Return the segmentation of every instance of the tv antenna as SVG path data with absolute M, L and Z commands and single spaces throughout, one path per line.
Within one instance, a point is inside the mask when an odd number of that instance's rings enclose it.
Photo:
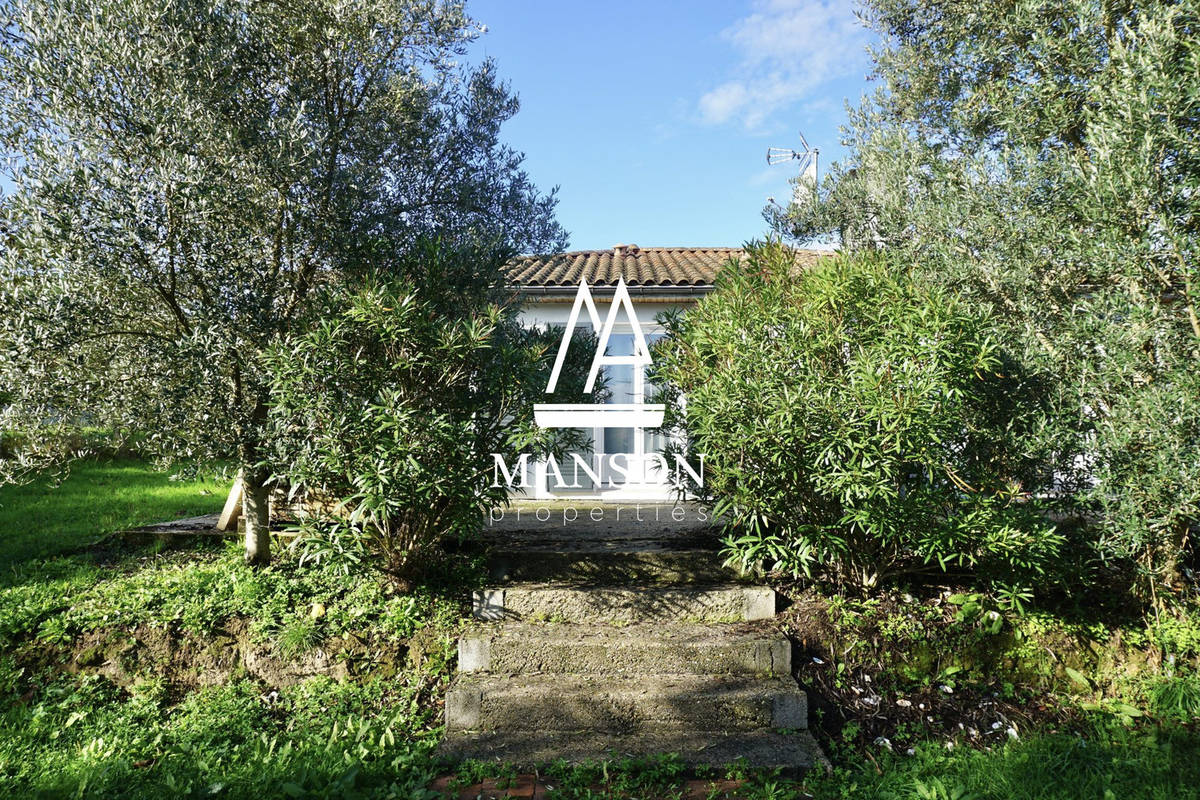
M 784 148 L 769 147 L 767 151 L 767 165 L 774 165 L 795 160 L 800 162 L 798 170 L 802 179 L 816 183 L 819 149 L 811 147 L 800 131 L 799 136 L 803 149 L 799 150 Z

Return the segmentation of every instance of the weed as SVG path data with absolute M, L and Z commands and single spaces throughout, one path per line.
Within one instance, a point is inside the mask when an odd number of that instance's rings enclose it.
M 1200 717 L 1200 676 L 1177 676 L 1163 680 L 1151 690 L 1151 704 L 1155 711 L 1164 718 L 1186 722 Z
M 316 648 L 324 638 L 317 621 L 306 615 L 300 615 L 292 618 L 280 628 L 275 644 L 278 654 L 287 659 L 292 659 L 300 656 Z

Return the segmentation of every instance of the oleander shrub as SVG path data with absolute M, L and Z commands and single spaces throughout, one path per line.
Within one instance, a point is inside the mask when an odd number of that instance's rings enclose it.
M 545 398 L 562 399 L 582 390 L 585 347 L 573 347 L 557 393 L 549 397 L 544 391 L 558 336 L 554 331 L 523 328 L 495 284 L 506 254 L 477 247 L 451 247 L 432 241 L 401 275 L 383 276 L 360 290 L 330 297 L 325 315 L 306 333 L 289 337 L 268 356 L 272 388 L 271 419 L 275 480 L 310 502 L 299 542 L 305 558 L 336 560 L 347 568 L 375 563 L 400 576 L 410 576 L 446 537 L 464 537 L 476 532 L 487 509 L 507 501 L 507 488 L 494 482 L 492 453 L 551 452 L 578 445 L 572 431 L 540 431 L 532 421 L 532 404 Z
M 901 262 L 884 255 L 822 258 L 816 266 L 800 268 L 794 251 L 776 242 L 750 245 L 746 262 L 726 266 L 713 293 L 673 323 L 671 335 L 659 351 L 658 380 L 686 396 L 686 429 L 695 452 L 705 454 L 706 484 L 727 527 L 726 545 L 733 561 L 760 563 L 796 575 L 819 575 L 846 587 L 870 588 L 899 575 L 966 575 L 1017 593 L 1050 570 L 1063 541 L 1023 486 L 1040 465 L 1021 453 L 1030 410 L 1038 402 L 1035 382 L 1013 372 L 987 315 L 939 288 L 920 284 Z

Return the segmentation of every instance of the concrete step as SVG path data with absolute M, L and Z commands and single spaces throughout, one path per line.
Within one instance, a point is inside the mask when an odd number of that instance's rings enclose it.
M 674 583 L 718 583 L 740 579 L 735 571 L 722 566 L 722 557 L 712 550 L 687 549 L 673 550 L 654 547 L 624 550 L 589 550 L 576 547 L 572 549 L 501 548 L 490 552 L 488 562 L 490 579 L 497 582 L 532 581 L 587 583 L 599 585 L 661 584 Z
M 790 642 L 771 622 L 763 622 L 727 625 L 667 624 L 639 624 L 617 627 L 606 625 L 549 625 L 533 623 L 511 623 L 482 625 L 464 634 L 458 642 L 459 672 L 488 672 L 502 674 L 563 673 L 640 675 L 664 670 L 684 674 L 725 674 L 790 676 Z
M 736 676 L 652 675 L 637 678 L 575 675 L 513 676 L 459 674 L 448 691 L 446 701 L 447 731 L 520 731 L 605 732 L 615 734 L 715 731 L 719 732 L 807 728 L 807 696 L 791 678 L 751 678 Z
M 815 765 L 827 763 L 816 741 L 808 731 L 789 733 L 762 731 L 725 734 L 694 732 L 651 733 L 631 735 L 615 735 L 592 732 L 565 734 L 551 731 L 506 732 L 500 733 L 479 733 L 459 732 L 448 734 L 439 747 L 439 755 L 454 761 L 469 759 L 510 763 L 520 770 L 531 770 L 561 759 L 574 763 L 605 757 L 614 759 L 676 753 L 687 766 L 723 766 L 744 758 L 750 767 L 779 768 L 790 777 L 797 776 Z
M 678 622 L 733 622 L 766 619 L 775 615 L 775 592 L 768 587 L 723 584 L 669 587 L 620 587 L 550 586 L 535 584 L 514 584 L 503 587 L 480 590 L 473 593 L 473 608 L 476 619 L 572 622 L 606 622 L 620 624 L 661 621 Z

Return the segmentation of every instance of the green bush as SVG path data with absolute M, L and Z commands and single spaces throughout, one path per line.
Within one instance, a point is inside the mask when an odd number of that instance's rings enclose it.
M 573 434 L 541 431 L 532 422 L 533 401 L 544 398 L 552 333 L 522 328 L 511 305 L 500 305 L 492 280 L 499 276 L 504 254 L 468 248 L 450 249 L 432 243 L 402 277 L 389 277 L 352 294 L 332 298 L 328 314 L 310 332 L 291 338 L 270 353 L 275 474 L 296 493 L 336 502 L 308 519 L 302 543 L 309 557 L 362 563 L 369 555 L 381 555 L 385 568 L 399 574 L 419 567 L 423 557 L 445 537 L 475 533 L 487 508 L 507 501 L 507 487 L 494 485 L 492 453 L 539 452 L 574 445 Z M 584 348 L 573 348 L 578 362 L 566 366 L 560 397 L 581 390 L 584 371 L 579 355 Z
M 848 114 L 845 157 L 831 164 L 819 188 L 805 190 L 786 212 L 770 213 L 781 230 L 803 242 L 834 234 L 848 250 L 881 248 L 909 254 L 924 274 L 994 312 L 1013 354 L 1052 389 L 1035 442 L 1055 464 L 1043 491 L 1056 494 L 1061 514 L 1079 517 L 1078 540 L 1119 570 L 1120 582 L 1161 613 L 1192 581 L 1200 553 L 1200 307 L 1200 107 L 1196 76 L 1200 55 L 1200 8 L 1194 3 L 1156 2 L 992 5 L 985 14 L 949 12 L 941 0 L 865 0 L 862 16 L 884 44 L 874 52 L 879 88 Z M 1104 578 L 1115 589 L 1116 573 Z
M 813 268 L 799 271 L 792 249 L 770 243 L 750 246 L 745 264 L 729 266 L 719 277 L 717 290 L 673 325 L 673 336 L 660 351 L 660 379 L 687 396 L 685 425 L 695 450 L 706 455 L 706 484 L 732 531 L 726 543 L 736 560 L 768 563 L 794 574 L 819 572 L 845 586 L 868 588 L 899 574 L 969 573 L 995 583 L 1026 584 L 1044 573 L 1063 542 L 1022 487 L 1023 477 L 1038 466 L 1021 457 L 1017 446 L 1030 385 L 1010 372 L 988 317 L 946 292 L 914 282 L 902 264 L 878 257 L 824 259 Z

